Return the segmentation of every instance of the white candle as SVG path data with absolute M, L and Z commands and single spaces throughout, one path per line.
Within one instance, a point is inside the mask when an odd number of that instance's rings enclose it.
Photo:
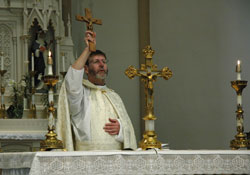
M 62 71 L 65 72 L 65 57 L 63 52 L 62 59 Z
M 4 70 L 4 61 L 3 52 L 1 55 L 1 70 Z
M 48 65 L 48 75 L 53 75 L 52 66 L 53 65 Z
M 237 62 L 236 68 L 237 76 L 237 80 L 241 80 L 241 62 L 239 59 Z
M 32 53 L 31 62 L 31 66 L 32 64 L 31 68 L 32 67 L 31 70 L 34 71 L 34 53 Z

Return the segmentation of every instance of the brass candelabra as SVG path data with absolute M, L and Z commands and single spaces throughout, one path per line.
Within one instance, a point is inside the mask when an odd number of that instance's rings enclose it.
M 0 118 L 6 119 L 7 118 L 5 106 L 4 99 L 5 88 L 3 84 L 4 76 L 4 74 L 8 71 L 4 70 L 0 70 L 0 74 L 1 78 L 0 76 L 1 84 L 1 101 L 0 114 Z
M 231 85 L 236 92 L 237 96 L 237 109 L 236 113 L 237 129 L 237 134 L 235 135 L 235 139 L 233 139 L 230 143 L 230 147 L 234 150 L 236 150 L 242 148 L 249 148 L 250 146 L 250 140 L 248 140 L 246 135 L 244 132 L 243 115 L 244 112 L 242 106 L 241 101 L 242 93 L 243 89 L 247 86 L 247 81 L 241 80 L 237 80 L 235 81 L 231 81 Z
M 157 77 L 162 77 L 166 80 L 167 80 L 172 77 L 172 72 L 168 67 L 164 67 L 162 70 L 158 70 L 156 64 L 153 64 L 152 57 L 154 53 L 154 50 L 152 50 L 151 46 L 148 45 L 143 51 L 145 58 L 145 64 L 142 64 L 140 69 L 137 70 L 137 69 L 132 66 L 129 66 L 127 70 L 126 68 L 125 74 L 131 79 L 132 79 L 136 76 L 140 76 L 143 83 L 144 81 L 145 89 L 144 88 L 145 94 L 146 104 L 145 106 L 146 114 L 143 119 L 144 121 L 145 119 L 145 131 L 143 135 L 143 138 L 139 144 L 140 147 L 144 150 L 152 148 L 160 148 L 161 150 L 161 142 L 157 140 L 157 136 L 155 132 L 154 125 L 154 121 L 156 120 L 156 116 L 154 114 L 154 109 L 153 88 L 153 83 L 156 81 Z
M 63 145 L 62 141 L 57 139 L 57 135 L 54 130 L 55 130 L 55 112 L 56 110 L 54 106 L 53 93 L 54 86 L 56 85 L 59 79 L 58 76 L 54 75 L 48 75 L 44 76 L 44 82 L 47 86 L 49 90 L 49 104 L 48 111 L 49 121 L 48 128 L 48 132 L 46 135 L 46 140 L 41 141 L 40 144 L 40 150 L 43 151 L 48 151 L 54 149 L 63 149 Z

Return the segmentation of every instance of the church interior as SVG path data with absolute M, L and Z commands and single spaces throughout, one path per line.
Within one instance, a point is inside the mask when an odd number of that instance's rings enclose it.
M 202 150 L 208 150 L 218 156 L 211 161 L 223 163 L 224 157 L 219 155 L 228 155 L 225 160 L 232 159 L 232 163 L 220 169 L 205 167 L 188 171 L 188 159 L 182 159 L 171 152 L 169 161 L 164 157 L 155 160 L 152 169 L 160 167 L 158 173 L 145 166 L 143 161 L 137 158 L 137 162 L 142 161 L 141 167 L 132 168 L 127 174 L 136 174 L 134 169 L 141 170 L 142 175 L 147 170 L 152 172 L 148 174 L 168 174 L 165 170 L 175 174 L 250 174 L 250 110 L 250 88 L 246 85 L 250 78 L 250 48 L 250 1 L 244 0 L 118 0 L 0 0 L 0 63 L 1 98 L 0 121 L 0 164 L 1 174 L 21 173 L 26 174 L 38 174 L 39 167 L 33 167 L 32 161 L 22 166 L 5 165 L 12 160 L 10 156 L 16 152 L 21 154 L 25 152 L 30 153 L 38 152 L 38 154 L 29 154 L 27 158 L 32 159 L 36 156 L 42 156 L 40 141 L 45 140 L 49 128 L 55 132 L 56 112 L 59 93 L 65 75 L 68 69 L 81 54 L 85 46 L 84 37 L 86 29 L 86 24 L 76 19 L 76 15 L 85 16 L 85 8 L 90 9 L 93 17 L 102 20 L 102 25 L 94 25 L 97 43 L 96 48 L 105 52 L 109 61 L 108 70 L 107 85 L 120 95 L 128 112 L 134 128 L 138 147 L 145 130 L 145 121 L 143 117 L 146 111 L 145 98 L 146 90 L 145 85 L 138 76 L 131 79 L 125 74 L 126 69 L 131 65 L 139 70 L 146 60 L 143 50 L 149 44 L 153 50 L 152 62 L 157 65 L 157 69 L 161 70 L 165 67 L 170 68 L 172 75 L 167 79 L 158 76 L 153 82 L 153 108 L 156 119 L 154 123 L 154 128 L 157 138 L 161 144 L 166 145 L 166 151 L 181 151 L 178 155 L 186 155 L 188 151 L 197 150 L 191 153 L 195 156 L 195 165 L 209 164 L 203 156 Z M 101 167 L 95 166 L 96 174 L 106 174 L 101 171 L 106 168 L 106 173 L 112 173 L 104 164 L 93 158 L 96 153 L 87 153 L 86 159 L 92 160 Z M 232 141 L 238 138 L 240 127 L 245 140 L 240 146 L 232 147 Z M 115 168 L 120 165 L 120 159 L 127 163 L 128 159 L 112 153 L 116 162 L 109 168 Z M 42 42 L 46 50 L 43 55 L 35 53 L 36 42 Z M 76 163 L 73 168 L 92 166 L 84 164 L 85 158 L 78 158 L 80 163 Z M 44 151 L 44 162 L 50 155 L 50 151 Z M 49 172 L 56 174 L 63 171 L 50 169 Z M 33 64 L 38 58 L 42 59 L 42 63 Z M 172 167 L 167 168 L 171 161 L 177 163 Z M 55 152 L 54 157 L 61 157 L 60 152 Z M 72 155 L 82 156 L 85 154 L 80 152 Z M 183 168 L 174 172 L 174 166 Z M 236 81 L 244 84 L 240 88 Z M 50 164 L 56 164 L 59 158 Z M 238 85 L 233 87 L 233 81 Z M 108 160 L 113 161 L 107 158 L 100 161 Z M 102 156 L 108 155 L 102 152 Z M 65 174 L 72 170 L 68 169 Z M 139 152 L 134 155 L 139 156 Z

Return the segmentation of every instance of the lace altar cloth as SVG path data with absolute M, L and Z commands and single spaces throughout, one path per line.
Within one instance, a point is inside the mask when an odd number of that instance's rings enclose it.
M 105 152 L 101 151 L 69 152 L 38 152 L 35 157 L 31 166 L 30 175 L 71 175 L 94 174 L 173 174 L 250 174 L 250 151 L 244 150 L 188 150 L 184 151 L 178 150 L 169 150 L 161 151 L 152 150 L 148 151 L 113 151 Z
M 42 140 L 46 139 L 45 134 L 46 136 L 46 131 L 32 131 L 26 132 L 14 131 L 11 131 L 7 132 L 0 132 L 0 139 L 5 140 Z

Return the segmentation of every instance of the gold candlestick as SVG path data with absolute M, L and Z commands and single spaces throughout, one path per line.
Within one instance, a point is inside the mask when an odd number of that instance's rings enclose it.
M 49 101 L 49 106 L 48 110 L 49 118 L 48 132 L 46 135 L 46 140 L 41 141 L 40 144 L 40 150 L 43 151 L 49 151 L 52 149 L 63 149 L 63 145 L 62 141 L 57 139 L 57 135 L 54 130 L 55 130 L 54 122 L 55 110 L 56 110 L 54 106 L 54 102 L 52 100 L 50 103 Z M 59 79 L 58 76 L 52 75 L 48 75 L 44 77 L 44 83 L 48 86 L 49 90 L 53 90 L 54 86 L 55 86 Z M 52 124 L 50 120 L 51 115 L 53 117 L 52 120 Z
M 32 88 L 31 92 L 32 96 L 32 100 L 31 109 L 30 107 L 28 118 L 32 119 L 36 118 L 36 112 L 35 97 L 36 89 L 34 83 L 34 77 L 36 72 L 34 71 L 30 71 L 31 78 L 32 80 L 31 79 L 32 83 Z
M 146 112 L 146 116 L 144 116 L 143 120 L 145 120 L 145 131 L 143 135 L 143 138 L 139 145 L 144 150 L 152 148 L 160 148 L 161 150 L 161 144 L 162 143 L 157 140 L 157 136 L 154 129 L 154 121 L 156 120 L 156 116 L 154 115 L 153 94 L 153 82 L 155 82 L 157 78 L 158 77 L 162 77 L 166 80 L 167 80 L 172 77 L 172 71 L 167 67 L 165 67 L 161 70 L 157 70 L 157 65 L 153 64 L 152 59 L 153 53 L 154 55 L 154 50 L 152 50 L 151 46 L 146 46 L 146 48 L 142 50 L 145 56 L 145 64 L 142 64 L 140 69 L 137 70 L 137 69 L 132 66 L 129 66 L 125 73 L 130 79 L 132 79 L 136 76 L 140 76 L 142 81 L 143 82 L 144 82 L 145 87 L 146 107 L 145 105 Z
M 1 80 L 1 101 L 0 114 L 0 118 L 7 119 L 6 110 L 4 102 L 4 98 L 5 88 L 3 85 L 3 81 L 4 75 L 7 71 L 8 70 L 0 70 Z
M 235 139 L 230 142 L 230 147 L 234 150 L 236 150 L 240 148 L 249 148 L 250 146 L 250 140 L 248 140 L 246 134 L 244 133 L 243 116 L 243 112 L 244 112 L 240 103 L 238 104 L 237 105 L 236 117 L 237 123 L 237 135 L 235 135 Z M 237 80 L 235 81 L 231 81 L 231 85 L 235 90 L 237 94 L 237 96 L 242 96 L 242 92 L 243 90 L 247 85 L 247 81 L 241 80 Z

